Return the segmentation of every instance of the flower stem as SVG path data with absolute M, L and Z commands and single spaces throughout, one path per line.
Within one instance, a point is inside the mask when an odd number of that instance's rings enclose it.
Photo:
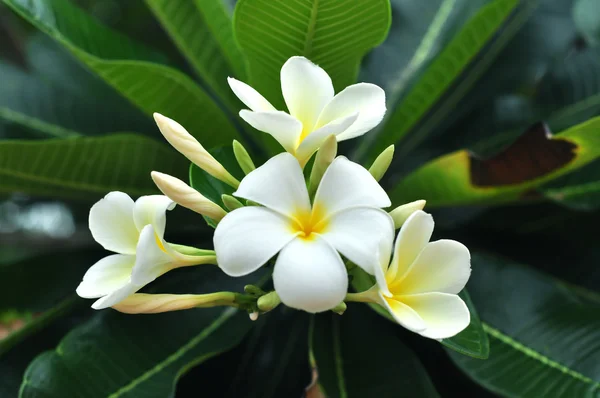
M 347 293 L 344 300 L 346 302 L 358 302 L 375 303 L 379 303 L 379 297 L 377 288 L 376 289 L 376 285 L 369 290 L 357 293 Z

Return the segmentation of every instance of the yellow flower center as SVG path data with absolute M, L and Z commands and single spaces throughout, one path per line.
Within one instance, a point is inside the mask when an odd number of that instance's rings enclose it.
M 317 235 L 325 232 L 328 226 L 328 219 L 325 218 L 326 213 L 322 206 L 316 204 L 310 212 L 299 210 L 294 212 L 292 221 L 290 227 L 295 234 L 299 237 L 306 240 L 311 240 L 315 239 Z
M 165 252 L 163 253 L 167 253 L 167 252 L 164 246 L 156 233 L 154 234 L 155 240 L 156 242 L 161 251 Z

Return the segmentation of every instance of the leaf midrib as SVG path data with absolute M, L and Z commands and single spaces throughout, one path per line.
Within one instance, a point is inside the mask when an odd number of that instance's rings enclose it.
M 588 377 L 564 365 L 517 341 L 492 326 L 488 323 L 482 321 L 483 328 L 490 336 L 510 347 L 515 350 L 520 352 L 528 357 L 533 359 L 539 362 L 543 365 L 557 370 L 566 375 L 567 375 L 576 380 L 590 385 L 595 390 L 600 390 L 600 383 L 595 381 Z
M 237 310 L 232 308 L 228 308 L 214 321 L 200 333 L 193 338 L 176 351 L 147 371 L 114 393 L 108 396 L 108 398 L 117 398 L 130 391 L 143 382 L 149 379 L 179 359 L 208 337 L 227 321 L 230 318 L 237 313 Z

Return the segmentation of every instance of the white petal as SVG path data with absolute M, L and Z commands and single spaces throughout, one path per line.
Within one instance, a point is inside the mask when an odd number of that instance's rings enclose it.
M 437 292 L 453 294 L 457 294 L 465 287 L 470 275 L 470 254 L 468 249 L 462 244 L 456 241 L 450 240 L 438 240 L 438 241 L 427 244 L 410 268 L 404 277 L 398 284 L 398 291 L 402 294 L 413 294 L 433 292 Z
M 76 290 L 77 294 L 81 297 L 86 298 L 97 298 L 111 293 L 119 289 L 128 284 L 135 261 L 135 256 L 131 255 L 114 254 L 103 258 L 90 267 L 84 276 L 82 281 Z
M 270 134 L 279 142 L 286 151 L 294 153 L 297 147 L 302 129 L 302 123 L 292 116 L 282 111 L 276 111 L 254 112 L 246 110 L 241 110 L 239 114 L 241 118 L 257 130 Z
M 385 98 L 385 92 L 379 87 L 373 84 L 365 83 L 359 83 L 346 88 L 335 96 L 323 110 L 317 123 L 317 127 L 323 126 L 334 120 L 345 117 L 359 111 L 359 116 L 355 123 L 345 131 L 338 136 L 338 141 L 345 140 L 359 136 L 372 129 L 380 123 L 386 111 Z
M 135 249 L 137 242 L 139 233 L 134 223 L 133 214 L 134 202 L 128 195 L 122 192 L 115 191 L 108 194 L 102 199 L 92 206 L 89 216 L 89 227 L 93 238 L 107 250 L 123 254 L 135 254 Z
M 172 254 L 169 246 L 163 239 L 158 237 L 156 232 L 153 226 L 149 224 L 144 227 L 141 232 L 137 248 L 137 254 L 131 277 L 131 281 L 136 285 L 143 286 L 153 281 L 159 276 L 171 269 L 170 265 L 176 261 Z
M 418 333 L 423 331 L 426 327 L 424 320 L 412 308 L 393 298 L 387 298 L 380 295 L 380 299 L 382 303 L 397 322 L 407 329 Z
M 136 227 L 140 232 L 147 225 L 152 225 L 156 233 L 161 239 L 163 238 L 166 224 L 166 211 L 174 208 L 176 204 L 169 197 L 162 195 L 141 196 L 135 203 L 134 210 L 134 219 Z
M 390 216 L 383 210 L 367 207 L 356 207 L 337 213 L 328 220 L 324 230 L 319 234 L 344 256 L 370 274 L 375 274 L 375 267 L 381 268 L 381 264 L 389 260 L 394 234 L 394 224 Z
M 313 313 L 329 310 L 339 304 L 344 299 L 348 286 L 347 272 L 341 259 L 337 252 L 323 239 L 316 236 L 312 239 L 306 240 L 297 238 L 284 247 L 277 259 L 273 273 L 273 281 L 275 289 L 284 304 L 289 307 L 303 310 Z
M 243 179 L 234 195 L 251 200 L 278 212 L 291 217 L 299 211 L 306 213 L 310 211 L 310 202 L 302 170 L 296 158 L 288 153 L 281 153 L 270 159 L 261 166 L 251 172 Z
M 312 131 L 315 124 L 323 108 L 331 101 L 334 96 L 334 90 L 331 79 L 327 73 L 321 68 L 304 57 L 299 56 L 295 56 L 288 59 L 281 69 L 281 79 L 282 93 L 290 114 L 302 122 L 305 131 Z
M 107 308 L 117 304 L 124 300 L 139 290 L 142 287 L 131 284 L 127 284 L 119 289 L 101 298 L 92 304 L 92 308 L 98 310 Z
M 228 76 L 228 82 L 232 90 L 237 97 L 250 109 L 257 112 L 262 111 L 272 111 L 276 110 L 263 96 L 250 86 L 242 82 Z
M 466 328 L 470 322 L 470 314 L 468 308 L 462 299 L 457 295 L 441 293 L 425 293 L 425 294 L 402 296 L 401 301 L 410 307 L 425 321 L 426 330 L 419 332 L 422 336 L 435 339 L 442 339 L 451 337 L 457 334 Z
M 312 155 L 323 143 L 330 135 L 337 135 L 344 131 L 353 123 L 354 123 L 359 114 L 355 113 L 345 118 L 335 120 L 327 125 L 322 127 L 317 130 L 312 132 L 302 140 L 296 151 L 296 156 L 302 165 L 306 164 Z
M 359 206 L 365 206 L 383 208 L 391 205 L 390 199 L 384 190 L 367 170 L 359 164 L 350 161 L 344 157 L 337 157 L 327 169 L 321 181 L 316 193 L 314 201 L 315 206 L 322 206 L 323 210 L 328 214 L 343 210 L 347 208 Z
M 237 209 L 225 216 L 217 226 L 214 236 L 214 246 L 219 267 L 227 274 L 231 276 L 241 276 L 251 273 L 263 265 L 295 237 L 290 227 L 291 221 L 285 217 L 268 209 L 254 206 Z
M 414 212 L 406 221 L 402 226 L 397 238 L 395 245 L 393 258 L 388 271 L 387 280 L 401 279 L 404 276 L 414 261 L 430 240 L 434 227 L 433 217 L 431 215 L 419 210 Z

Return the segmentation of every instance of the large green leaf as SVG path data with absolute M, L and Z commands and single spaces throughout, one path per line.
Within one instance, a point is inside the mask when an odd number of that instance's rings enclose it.
M 401 181 L 391 192 L 390 196 L 394 203 L 403 203 L 418 199 L 426 199 L 429 207 L 461 205 L 477 203 L 498 203 L 516 200 L 530 190 L 586 165 L 600 156 L 600 118 L 595 118 L 548 138 L 541 125 L 535 127 L 503 152 L 490 159 L 482 160 L 475 157 L 467 150 L 462 150 L 448 154 L 427 163 Z
M 466 289 L 459 294 L 468 306 L 471 316 L 471 320 L 469 326 L 459 334 L 450 338 L 441 340 L 442 344 L 462 354 L 481 359 L 487 358 L 489 354 L 489 343 L 488 338 L 484 330 L 475 307 Z M 357 267 L 351 271 L 353 287 L 358 291 L 365 291 L 375 284 L 374 278 Z M 388 311 L 381 306 L 376 304 L 369 304 L 370 307 L 380 315 L 396 324 L 396 322 Z
M 319 375 L 318 381 L 328 398 L 374 397 L 395 397 L 399 396 L 430 397 L 438 397 L 437 393 L 423 366 L 413 352 L 400 341 L 391 324 L 379 319 L 362 304 L 352 304 L 342 316 L 331 313 L 320 314 L 315 316 L 310 338 L 311 348 Z
M 87 198 L 96 199 L 112 190 L 120 190 L 134 196 L 139 196 L 153 193 L 157 191 L 150 177 L 150 172 L 156 170 L 180 177 L 185 176 L 188 164 L 184 157 L 159 142 L 135 134 L 116 134 L 102 137 L 55 139 L 31 141 L 9 140 L 0 141 L 0 193 L 21 192 L 29 194 L 53 197 L 82 199 Z
M 55 351 L 44 353 L 34 360 L 25 374 L 20 396 L 24 398 L 41 396 L 62 398 L 66 396 L 113 397 L 172 397 L 176 381 L 192 367 L 235 346 L 249 330 L 252 324 L 247 315 L 234 309 L 217 307 L 182 311 L 162 314 L 137 316 L 121 314 L 111 310 L 105 310 L 89 321 L 76 328 L 63 339 Z M 214 266 L 202 266 L 194 269 L 184 269 L 170 276 L 169 282 L 161 287 L 171 293 L 206 293 L 226 289 L 241 289 L 241 277 L 233 282 Z
M 229 16 L 222 1 L 206 0 L 146 0 L 146 2 L 168 32 L 173 40 L 206 84 L 225 101 L 231 104 L 237 104 L 227 83 L 227 77 L 235 74 L 239 79 L 244 79 L 244 59 L 233 38 L 232 24 Z
M 3 78 L 3 83 L 0 87 L 0 118 L 12 124 L 28 128 L 46 137 L 64 137 L 77 136 L 81 134 L 96 134 L 125 129 L 151 125 L 143 123 L 136 114 L 140 112 L 128 106 L 123 107 L 123 101 L 114 101 L 116 96 L 108 97 L 86 85 L 91 90 L 86 93 L 76 92 L 67 85 L 59 85 L 47 80 L 42 76 L 30 72 L 26 72 L 8 64 L 0 63 L 0 74 Z M 69 78 L 85 86 L 85 82 L 72 76 Z
M 485 361 L 478 361 L 450 352 L 452 359 L 468 375 L 483 386 L 503 396 L 518 397 L 600 397 L 600 368 L 598 358 L 600 354 L 600 297 L 588 292 L 582 292 L 525 267 L 488 256 L 476 255 L 473 259 L 473 272 L 470 283 L 472 295 L 491 340 L 490 358 Z
M 363 0 L 352 2 L 340 0 L 312 0 L 308 1 L 296 0 L 274 2 L 270 0 L 241 0 L 237 3 L 234 15 L 234 31 L 241 48 L 248 58 L 250 83 L 275 105 L 281 107 L 283 102 L 279 81 L 280 68 L 289 57 L 297 55 L 305 56 L 326 70 L 330 74 L 337 92 L 356 81 L 360 61 L 366 52 L 384 40 L 391 22 L 389 0 Z
M 258 318 L 253 329 L 236 349 L 221 356 L 210 360 L 194 369 L 181 382 L 179 388 L 188 387 L 193 390 L 199 385 L 203 386 L 202 391 L 204 396 L 228 398 L 262 398 L 299 397 L 303 395 L 304 390 L 310 383 L 310 369 L 308 351 L 308 327 L 310 323 L 309 314 L 282 306 Z M 229 370 L 225 373 L 221 370 L 225 368 Z
M 205 91 L 184 74 L 170 67 L 152 62 L 160 59 L 154 53 L 131 40 L 109 29 L 73 5 L 67 0 L 3 0 L 8 6 L 35 26 L 62 44 L 75 56 L 146 113 L 160 112 L 178 121 L 197 137 L 208 147 L 229 142 L 238 134 L 226 115 Z
M 531 7 L 529 2 L 520 5 L 519 0 L 495 0 L 482 8 L 471 18 L 433 61 L 396 107 L 395 111 L 391 111 L 384 129 L 378 136 L 369 155 L 373 158 L 387 146 L 400 140 L 410 133 L 409 142 L 403 144 L 401 150 L 408 151 L 427 136 L 456 106 L 459 101 L 487 69 L 500 51 L 525 20 Z M 477 57 L 485 47 L 485 53 Z

